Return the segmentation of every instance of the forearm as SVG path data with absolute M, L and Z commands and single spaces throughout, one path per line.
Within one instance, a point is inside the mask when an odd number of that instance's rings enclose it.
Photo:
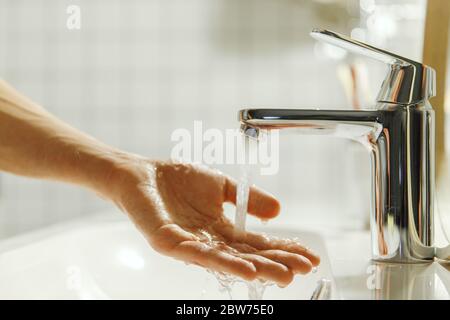
M 50 114 L 40 106 L 27 99 L 5 83 L 0 80 L 0 170 L 25 176 L 65 181 L 82 185 L 103 193 L 105 184 L 115 167 L 120 164 L 120 159 L 127 155 L 73 128 Z

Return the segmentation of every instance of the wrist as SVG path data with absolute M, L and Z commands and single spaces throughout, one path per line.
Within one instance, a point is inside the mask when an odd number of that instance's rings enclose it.
M 157 165 L 157 161 L 153 161 L 142 157 L 138 155 L 118 150 L 109 150 L 101 153 L 90 160 L 89 169 L 85 171 L 86 181 L 86 185 L 101 195 L 119 204 L 127 190 L 131 190 L 138 185 L 149 178 L 148 165 Z
M 138 156 L 117 150 L 111 150 L 103 150 L 87 156 L 88 160 L 86 162 L 80 175 L 83 184 L 87 187 L 93 190 L 103 196 L 114 200 L 119 188 L 129 179 L 131 169 L 138 160 Z

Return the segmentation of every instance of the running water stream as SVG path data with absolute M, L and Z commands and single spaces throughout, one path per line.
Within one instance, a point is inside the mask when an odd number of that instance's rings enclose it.
M 258 150 L 258 141 L 243 134 L 241 141 L 245 155 L 245 161 L 240 167 L 240 179 L 238 180 L 236 200 L 235 223 L 234 227 L 235 237 L 239 238 L 246 234 L 246 218 L 248 211 L 248 203 L 250 192 L 251 183 L 250 157 L 256 157 Z M 270 283 L 256 278 L 254 281 L 245 281 L 231 275 L 213 272 L 217 279 L 221 288 L 221 291 L 226 291 L 232 300 L 232 289 L 234 284 L 238 282 L 244 282 L 248 289 L 248 298 L 251 300 L 262 300 L 266 287 L 272 284 Z
M 246 219 L 248 208 L 248 201 L 250 192 L 251 180 L 251 175 L 249 171 L 245 166 L 246 165 L 241 165 L 240 179 L 238 181 L 236 197 L 236 201 L 235 222 L 234 227 L 235 237 L 238 238 L 245 234 L 246 224 Z

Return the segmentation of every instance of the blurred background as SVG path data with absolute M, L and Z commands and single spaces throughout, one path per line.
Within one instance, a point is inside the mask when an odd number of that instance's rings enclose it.
M 315 27 L 331 29 L 415 60 L 422 60 L 426 0 L 135 0 L 122 1 L 114 0 L 0 0 L 0 77 L 68 123 L 113 146 L 154 158 L 168 158 L 174 144 L 170 139 L 171 133 L 179 127 L 192 131 L 194 120 L 203 120 L 203 128 L 238 128 L 237 111 L 244 107 L 327 108 L 334 109 L 371 107 L 386 70 L 384 65 L 317 43 L 309 37 L 309 31 Z M 253 179 L 281 199 L 283 211 L 278 223 L 300 223 L 318 227 L 339 225 L 344 228 L 363 228 L 367 223 L 369 207 L 370 177 L 369 156 L 361 146 L 353 142 L 321 137 L 282 135 L 280 141 L 280 170 L 277 176 L 257 177 Z M 111 209 L 112 205 L 81 189 L 69 185 L 0 174 L 0 239 L 54 223 Z M 66 26 L 68 5 L 78 5 L 81 10 L 81 30 L 69 30 Z M 234 166 L 219 166 L 226 172 L 237 176 L 239 170 Z

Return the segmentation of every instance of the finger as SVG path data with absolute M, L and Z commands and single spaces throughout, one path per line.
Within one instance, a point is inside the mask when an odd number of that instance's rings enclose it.
M 245 239 L 246 243 L 253 247 L 257 248 L 259 250 L 269 250 L 274 249 L 281 250 L 301 255 L 305 257 L 310 261 L 313 266 L 318 266 L 320 263 L 320 257 L 314 252 L 310 249 L 302 245 L 296 241 L 288 239 L 280 239 L 253 232 L 247 232 Z
M 262 219 L 268 219 L 276 217 L 279 213 L 280 209 L 280 205 L 277 199 L 268 193 L 252 185 L 250 188 L 248 204 L 248 213 L 256 216 Z M 230 202 L 236 204 L 236 194 L 237 186 L 235 181 L 227 177 L 225 188 L 225 201 Z
M 280 250 L 265 250 L 261 251 L 258 251 L 257 254 L 287 266 L 292 272 L 300 274 L 304 274 L 309 273 L 312 269 L 312 263 L 305 257 L 301 255 L 288 252 Z
M 251 253 L 259 255 L 267 258 L 274 261 L 282 264 L 286 266 L 290 269 L 295 273 L 304 274 L 309 273 L 312 269 L 312 263 L 305 257 L 301 255 L 280 250 L 263 250 L 259 251 L 253 247 L 247 244 L 243 243 L 233 243 L 229 245 L 234 249 L 235 249 L 242 253 Z
M 173 256 L 184 261 L 195 263 L 207 268 L 220 272 L 232 274 L 247 280 L 254 280 L 256 277 L 256 268 L 252 263 L 241 258 L 222 251 L 211 247 L 204 243 L 196 241 L 186 241 L 178 244 L 173 251 Z
M 252 263 L 256 268 L 256 276 L 257 278 L 275 282 L 279 285 L 284 287 L 288 285 L 293 279 L 294 275 L 292 271 L 286 266 L 262 256 L 254 254 L 240 254 L 240 257 Z
M 156 231 L 150 242 L 153 248 L 164 254 L 186 262 L 194 263 L 213 270 L 232 274 L 248 280 L 253 280 L 256 276 L 256 268 L 248 262 L 225 251 L 233 252 L 233 248 L 226 246 L 220 250 L 212 247 L 200 241 L 198 237 L 191 233 L 184 230 L 177 225 L 173 224 L 167 224 Z

